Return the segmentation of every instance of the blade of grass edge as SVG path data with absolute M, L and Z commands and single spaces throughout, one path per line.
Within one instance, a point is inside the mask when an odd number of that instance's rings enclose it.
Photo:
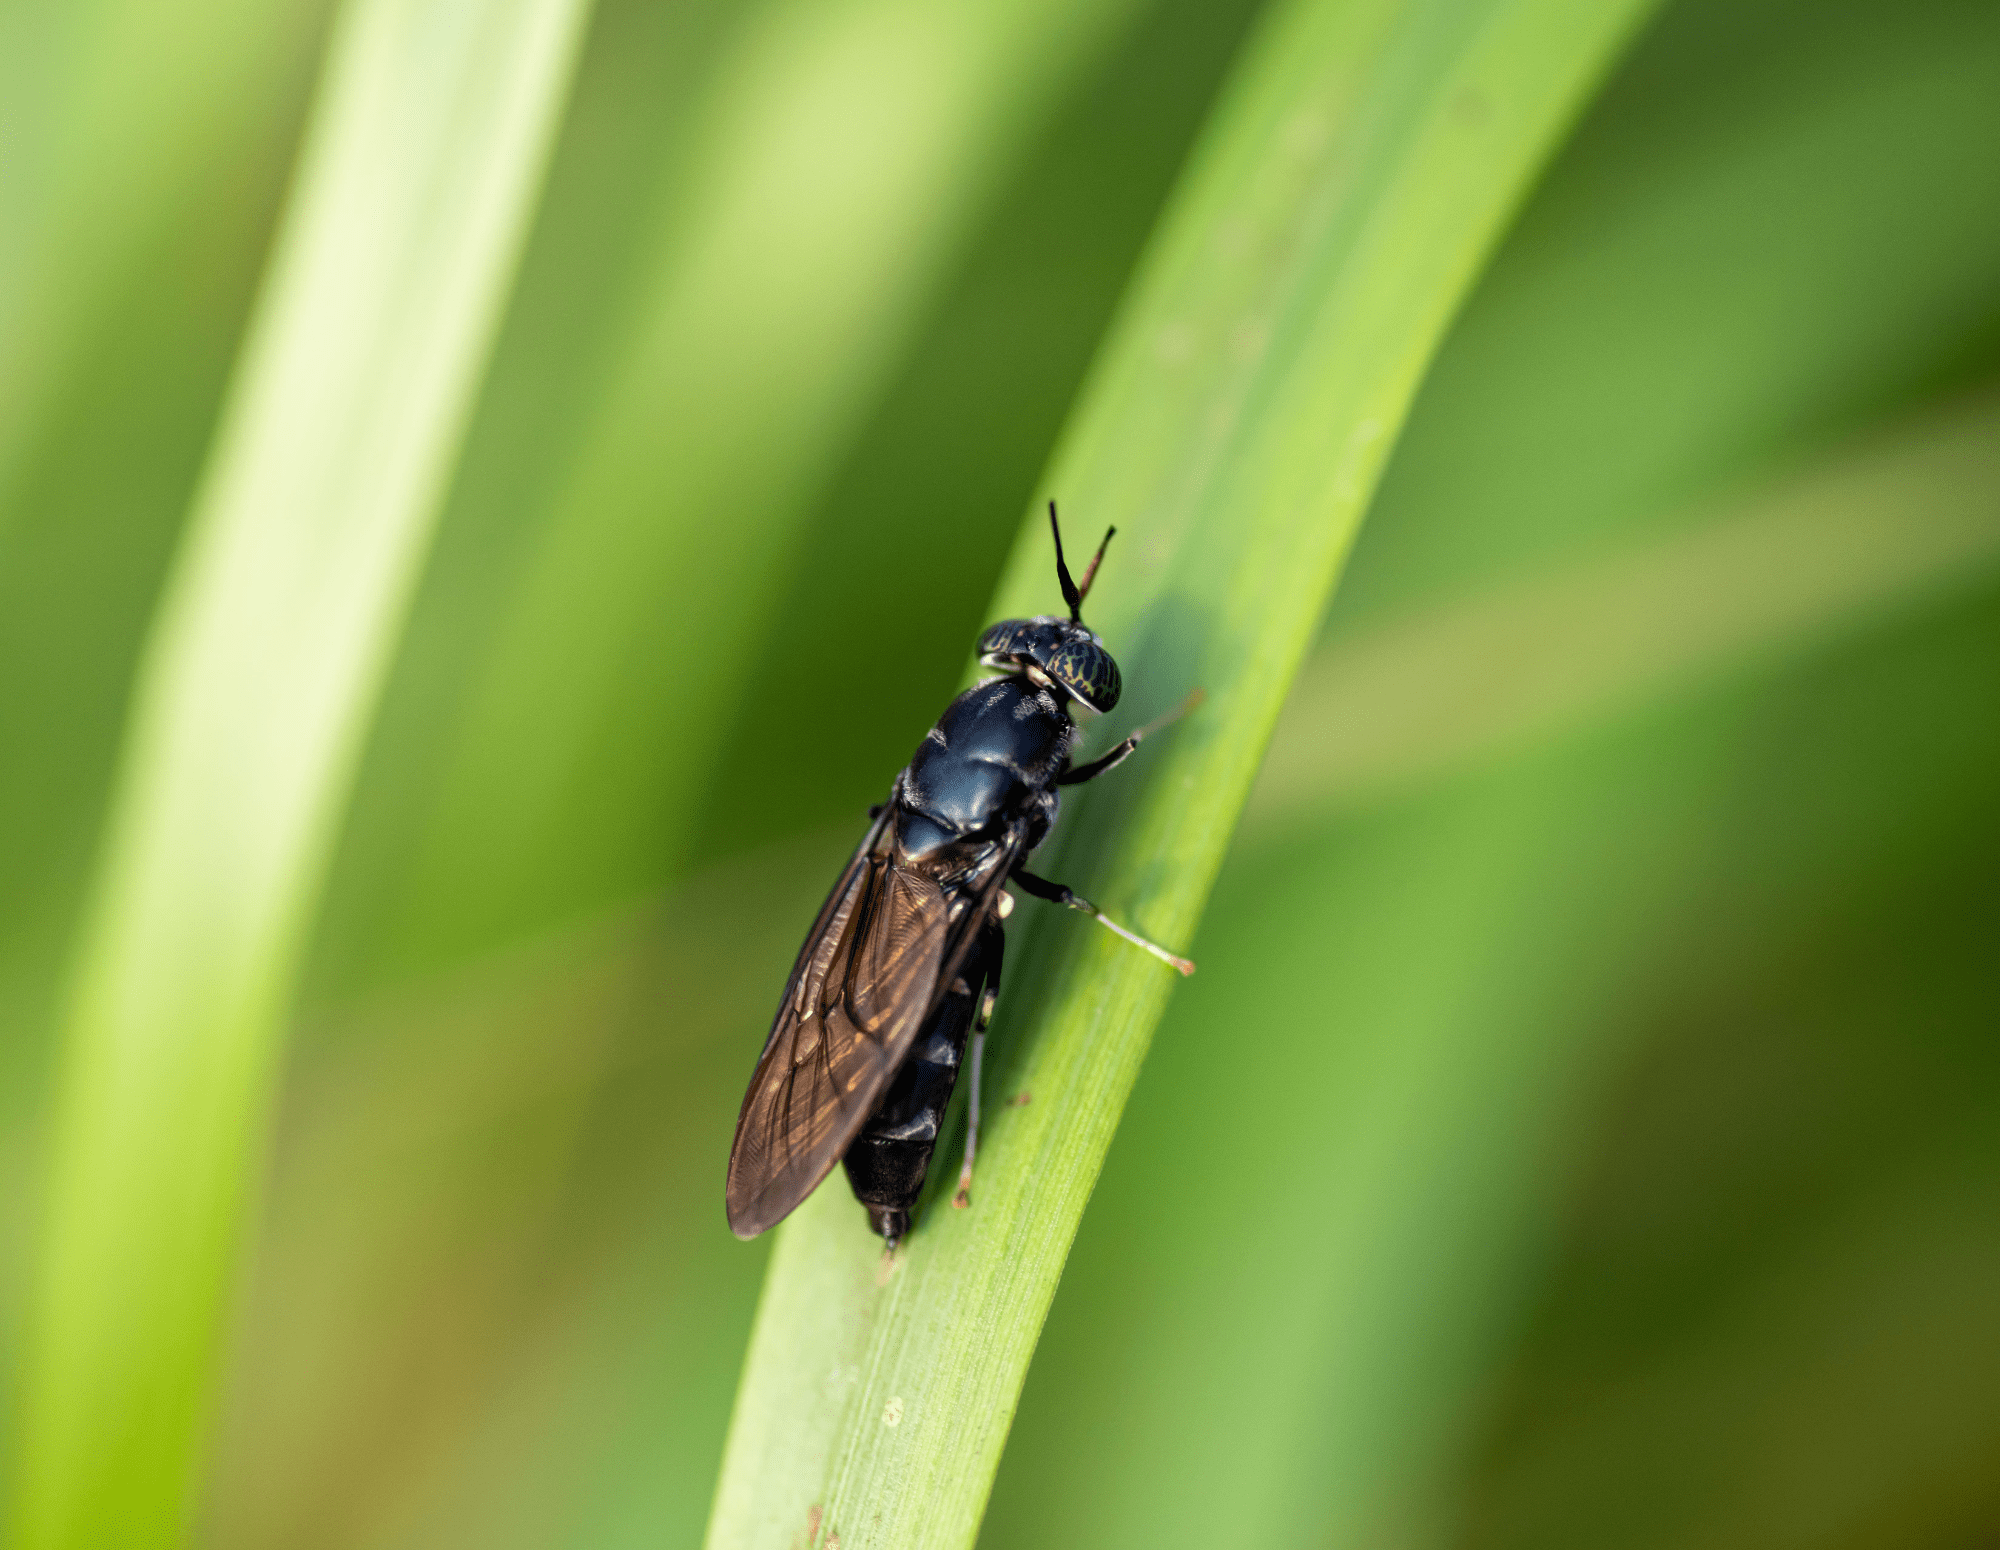
M 1055 871 L 1140 929 L 1178 946 L 1191 936 L 1281 703 L 1427 359 L 1525 185 L 1648 6 L 1555 0 L 1409 5 L 1299 0 L 1268 17 L 1233 79 L 1055 462 L 1048 489 L 1067 503 L 1080 535 L 1115 521 L 1127 537 L 1093 602 L 1093 619 L 1126 665 L 1135 720 L 1201 684 L 1211 697 L 1199 715 L 1146 751 L 1144 770 L 1070 820 Z M 1170 975 L 1152 960 L 1068 922 L 1031 924 L 1011 961 L 999 1041 L 1010 1048 L 993 1090 L 1031 1093 L 1027 1106 L 990 1110 L 972 1210 L 931 1209 L 888 1276 L 838 1174 L 782 1229 L 755 1326 L 708 1535 L 710 1550 L 791 1543 L 824 1527 L 827 1545 L 962 1546 L 973 1542 L 1028 1362 L 1113 1129 L 1165 1001 Z M 1046 609 L 1053 581 L 1040 513 L 1018 543 L 993 616 Z
M 174 1544 L 186 1533 L 241 1217 L 256 1174 L 282 1021 L 354 759 L 453 458 L 543 165 L 586 10 L 585 0 L 355 0 L 339 18 L 289 210 L 180 558 L 146 653 L 70 1001 L 42 1251 L 29 1346 L 10 1542 L 22 1547 Z

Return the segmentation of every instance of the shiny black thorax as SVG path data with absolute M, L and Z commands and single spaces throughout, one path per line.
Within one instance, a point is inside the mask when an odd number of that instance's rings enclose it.
M 1006 856 L 1026 854 L 1046 837 L 1058 810 L 1057 781 L 1067 767 L 1076 731 L 1063 696 L 1023 674 L 982 682 L 955 699 L 897 778 L 890 801 L 896 862 L 936 876 L 957 914 L 981 894 Z M 887 1238 L 900 1238 L 922 1189 L 980 998 L 999 975 L 1002 952 L 1002 928 L 996 918 L 981 927 L 978 942 L 918 1035 L 912 1053 L 843 1157 L 852 1188 Z
M 1057 811 L 1056 780 L 1066 766 L 1076 727 L 1055 691 L 1033 684 L 1024 676 L 1008 676 L 974 686 L 952 702 L 899 777 L 892 798 L 898 859 L 907 863 L 948 863 L 946 847 L 1002 837 L 1010 823 L 1028 824 L 1027 849 L 1031 850 L 1045 837 Z

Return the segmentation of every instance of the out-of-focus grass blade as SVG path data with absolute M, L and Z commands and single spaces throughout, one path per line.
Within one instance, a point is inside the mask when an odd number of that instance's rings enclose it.
M 1990 1035 L 2000 1006 L 1999 907 L 1990 882 L 2000 864 L 2000 724 L 1988 713 L 2000 667 L 2000 585 L 1847 643 L 1782 676 L 1750 705 L 1726 802 L 1712 810 L 1698 907 L 1658 944 L 1667 967 L 1632 1007 L 1648 1045 L 1582 1125 L 1586 1161 L 1563 1181 L 1559 1252 L 1541 1276 L 1485 1422 L 1456 1544 L 1499 1547 L 1940 1544 L 1976 1542 L 1993 1519 L 1992 1460 L 2000 1446 L 2000 1333 L 1987 1315 L 2000 1295 L 2000 1051 Z
M 430 795 L 395 913 L 376 931 L 402 968 L 500 942 L 649 888 L 681 862 L 804 514 L 867 414 L 973 221 L 1066 90 L 1133 18 L 1140 0 L 776 0 L 719 60 L 672 197 L 666 200 L 598 407 L 501 592 L 500 621 L 463 701 L 409 773 Z
M 361 0 L 342 13 L 290 214 L 183 552 L 147 657 L 75 986 L 24 1409 L 12 1536 L 20 1546 L 165 1545 L 184 1534 L 239 1219 L 255 1174 L 279 1027 L 355 752 L 455 448 L 562 96 L 584 7 L 575 0 Z
M 1570 722 L 1655 696 L 1706 672 L 1805 649 L 1868 618 L 1988 576 L 2000 554 L 2000 405 L 1984 402 L 1960 407 L 1793 479 L 1736 510 L 1698 526 L 1338 636 L 1302 671 L 1258 780 L 1249 816 L 1279 826 L 1313 810 L 1361 803 L 1382 791 L 1546 735 Z
M 1811 451 L 1845 442 L 1859 428 L 1992 370 L 2000 331 L 2000 160 L 1965 157 L 1963 146 L 2000 141 L 2000 9 L 1933 0 L 1886 8 L 1869 0 L 1676 0 L 1609 85 L 1496 258 L 1430 374 L 1329 616 L 1330 631 L 1481 583 L 1505 568 L 1520 574 L 1699 513 L 1730 490 L 1785 472 Z
M 1093 601 L 1093 619 L 1121 658 L 1139 717 L 1204 684 L 1209 705 L 1150 753 L 1150 769 L 1069 821 L 1090 837 L 1063 846 L 1059 873 L 1140 929 L 1177 943 L 1191 933 L 1278 708 L 1424 363 L 1515 197 L 1643 7 L 1551 3 L 1393 6 L 1300 3 L 1268 18 L 1222 105 L 1049 481 L 1081 534 L 1113 520 L 1127 533 Z M 759 1315 L 710 1530 L 710 1547 L 781 1543 L 811 1531 L 885 1546 L 970 1544 L 1054 1283 L 1166 994 L 1167 970 L 1107 938 L 1050 925 L 1011 958 L 1007 1040 L 1020 1051 L 1004 1081 L 1034 1093 L 1031 1105 L 993 1114 L 971 1211 L 931 1209 L 883 1285 L 863 1220 L 836 1178 L 784 1227 Z M 1051 603 L 1048 553 L 1039 516 L 1031 519 L 995 613 L 1041 611 Z
M 276 4 L 255 0 L 81 0 L 58 5 L 24 1 L 0 5 L 0 238 L 0 524 L 7 516 L 7 493 L 25 444 L 47 425 L 51 403 L 110 290 L 130 279 L 155 228 L 169 219 L 229 141 L 268 114 L 270 94 L 290 84 L 286 70 L 273 68 L 318 20 L 323 8 L 313 0 Z
M 54 5 L 0 3 L 0 447 L 0 726 L 11 727 L 0 768 L 0 1094 L 0 1404 L 12 1407 L 28 1222 L 39 1196 L 39 1120 L 47 1098 L 54 1014 L 84 896 L 135 665 L 197 477 L 249 309 L 249 288 L 268 248 L 317 58 L 324 0 L 282 0 L 276 4 Z
M 1880 1533 L 1906 1544 L 1951 1544 L 1970 1524 L 1990 1523 L 1992 1458 L 2000 1440 L 2000 1355 L 1990 1314 L 2000 1290 L 2000 1253 L 1992 1209 L 2000 1178 L 1988 1150 L 1952 1135 L 1934 1156 L 1894 1160 L 1859 1198 L 1837 1202 L 1819 1233 L 1783 1245 L 1654 1350 L 1639 1353 L 1626 1370 L 1591 1374 L 1590 1391 L 1568 1410 L 1538 1417 L 1476 1481 L 1474 1522 L 1456 1542 L 1489 1550 L 1603 1543 L 1584 1523 L 1606 1524 L 1628 1546 L 1746 1550 L 1778 1543 L 1861 1544 Z M 1847 988 L 1921 998 L 1940 987 L 1878 980 Z M 1992 1007 L 1992 980 L 1966 974 L 1973 997 Z
M 812 912 L 850 837 L 841 832 L 702 870 L 662 900 L 326 1018 L 293 1057 L 273 1180 L 237 1348 L 205 1543 L 227 1546 L 479 1547 L 489 1550 L 699 1542 L 763 1262 L 718 1228 L 713 1183 L 741 1093 L 744 1028 L 754 1028 L 792 951 L 796 912 Z

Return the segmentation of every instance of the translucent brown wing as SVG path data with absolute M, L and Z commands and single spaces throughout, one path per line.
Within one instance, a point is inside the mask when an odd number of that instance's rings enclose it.
M 776 1224 L 805 1198 L 840 1158 L 894 1074 L 935 1002 L 954 932 L 949 902 L 934 878 L 895 865 L 887 850 L 885 813 L 836 883 L 800 953 L 741 1110 L 729 1164 L 726 1198 L 730 1227 L 746 1239 Z

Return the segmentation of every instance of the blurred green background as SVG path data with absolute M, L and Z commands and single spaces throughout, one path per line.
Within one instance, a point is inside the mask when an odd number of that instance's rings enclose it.
M 1020 1408 L 983 1544 L 1970 1547 L 2000 1538 L 2000 899 L 2000 9 L 1972 0 L 1670 0 L 1547 172 L 1431 371 L 1307 671 L 1080 1235 Z M 908 120 L 954 156 L 952 176 L 843 191 L 886 247 L 785 245 L 786 220 L 731 205 L 778 100 L 862 121 L 894 91 L 803 5 L 609 0 L 598 7 L 528 250 L 367 752 L 312 948 L 198 1531 L 213 1546 L 631 1546 L 699 1543 L 766 1250 L 727 1235 L 719 1187 L 734 1111 L 796 941 L 861 819 L 955 686 L 1019 515 L 1179 166 L 1258 7 L 1240 0 L 1122 0 L 1018 45 L 1035 90 L 982 93 L 978 63 L 1007 40 L 912 32 Z M 0 373 L 0 1371 L 14 1372 L 49 1108 L 52 1036 L 139 651 L 210 436 L 295 154 L 328 17 L 318 3 L 192 5 L 165 49 L 141 6 L 0 7 Z M 740 215 L 743 244 L 777 243 L 774 273 L 710 291 Z M 704 335 L 743 322 L 744 360 Z

